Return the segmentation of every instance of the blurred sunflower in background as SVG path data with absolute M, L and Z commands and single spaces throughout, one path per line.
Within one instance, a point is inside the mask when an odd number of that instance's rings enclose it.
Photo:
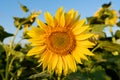
M 41 65 L 42 63 L 43 70 L 47 70 L 52 73 L 53 72 L 60 76 L 63 73 L 65 75 L 69 73 L 69 72 L 73 72 L 77 71 L 77 67 L 76 64 L 78 63 L 82 64 L 81 60 L 88 60 L 87 55 L 93 56 L 94 54 L 87 48 L 92 48 L 95 44 L 89 41 L 89 37 L 90 38 L 95 35 L 89 32 L 90 29 L 88 25 L 84 24 L 86 20 L 80 20 L 80 15 L 78 15 L 78 12 L 73 9 L 72 9 L 67 12 L 64 11 L 62 7 L 60 7 L 56 12 L 55 16 L 52 16 L 49 12 L 45 12 L 44 14 L 46 22 L 47 23 L 42 22 L 41 20 L 37 19 L 37 23 L 39 27 L 31 27 L 32 29 L 28 31 L 28 34 L 31 38 L 28 40 L 33 44 L 30 44 L 34 47 L 27 53 L 27 56 L 35 56 L 35 58 L 38 58 L 38 61 Z
M 94 16 L 101 20 L 103 20 L 106 25 L 108 25 L 112 26 L 116 24 L 118 17 L 117 11 L 115 10 L 111 10 L 110 7 L 111 6 L 107 7 L 103 7 L 98 10 L 95 14 Z
M 30 25 L 29 23 L 33 23 L 37 17 L 41 14 L 41 11 L 33 11 L 28 18 L 29 20 L 28 24 L 25 24 L 24 27 L 24 32 L 28 32 L 27 31 Z

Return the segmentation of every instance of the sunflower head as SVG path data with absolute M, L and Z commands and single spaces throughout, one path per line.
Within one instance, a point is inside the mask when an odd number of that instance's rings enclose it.
M 79 20 L 80 16 L 79 16 L 77 11 L 75 11 L 72 9 L 67 12 L 64 11 L 62 7 L 60 7 L 56 12 L 55 16 L 52 16 L 49 12 L 45 12 L 44 14 L 46 22 L 45 23 L 38 19 L 37 18 L 37 23 L 39 27 L 32 27 L 32 29 L 28 31 L 28 34 L 31 38 L 29 40 L 32 44 L 33 48 L 27 53 L 27 56 L 31 56 L 34 55 L 36 59 L 37 57 L 39 63 L 42 64 L 43 70 L 47 70 L 46 69 L 50 72 L 54 72 L 59 75 L 60 75 L 63 73 L 65 75 L 69 73 L 70 72 L 75 72 L 77 69 L 76 64 L 82 64 L 81 60 L 88 60 L 86 56 L 87 55 L 95 55 L 91 52 L 90 52 L 88 48 L 92 48 L 95 44 L 89 41 L 89 37 L 90 38 L 94 35 L 90 33 L 89 32 L 90 29 L 88 25 L 85 25 L 85 19 L 83 20 Z
M 108 25 L 112 26 L 116 24 L 118 17 L 117 12 L 115 10 L 111 10 L 109 6 L 108 8 L 101 8 L 96 12 L 94 16 L 100 19 L 104 20 L 105 24 Z
M 35 11 L 31 13 L 30 18 L 30 22 L 33 22 L 37 16 L 38 17 L 41 13 L 41 11 Z

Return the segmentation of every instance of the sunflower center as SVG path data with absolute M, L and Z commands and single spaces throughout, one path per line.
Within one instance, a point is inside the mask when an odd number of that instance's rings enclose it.
M 60 54 L 58 53 L 62 54 L 60 53 L 64 54 L 69 53 L 72 49 L 73 51 L 74 47 L 75 43 L 74 44 L 75 41 L 73 35 L 69 32 L 65 31 L 67 32 L 63 32 L 55 31 L 57 32 L 53 32 L 49 35 L 48 40 L 50 40 L 46 42 L 48 42 L 48 47 L 52 52 Z
M 63 32 L 62 33 L 60 32 L 56 32 L 54 33 L 50 36 L 50 40 L 53 47 L 57 49 L 59 49 L 66 48 L 69 43 L 70 43 L 69 40 L 69 35 L 67 33 Z

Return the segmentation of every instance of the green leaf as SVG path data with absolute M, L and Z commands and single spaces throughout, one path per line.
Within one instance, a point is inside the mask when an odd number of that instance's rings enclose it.
M 24 53 L 23 55 L 23 53 L 19 51 L 11 50 L 12 55 L 16 57 L 17 60 L 17 58 L 21 61 L 24 59 L 25 55 Z
M 120 21 L 115 24 L 119 27 L 120 27 Z
M 116 66 L 119 71 L 117 71 L 117 73 L 120 79 L 120 74 L 119 76 L 120 72 L 120 55 L 119 58 L 114 62 L 118 65 Z
M 103 24 L 95 24 L 97 25 L 93 25 L 89 26 L 93 29 L 92 30 L 91 32 L 95 34 L 97 34 L 101 37 L 99 38 L 104 37 L 105 39 L 106 35 L 103 31 L 103 29 L 107 26 Z
M 87 69 L 81 68 L 79 72 L 79 69 L 77 72 L 69 74 L 68 77 L 67 75 L 65 80 L 110 80 L 112 79 L 108 76 L 107 75 L 103 67 L 102 69 L 102 66 L 98 66 L 94 65 L 94 67 L 90 68 L 89 71 L 84 71 Z M 89 68 L 87 66 L 84 67 Z
M 44 78 L 50 77 L 50 74 L 46 71 L 40 73 L 34 74 L 28 77 L 28 79 L 32 79 L 37 78 L 39 77 Z
M 87 17 L 88 24 L 104 24 L 104 21 L 103 20 L 96 17 Z
M 0 24 L 0 30 L 4 30 L 4 29 Z
M 8 53 L 9 53 L 10 52 L 12 57 L 13 55 L 15 58 L 20 60 L 21 61 L 25 58 L 25 54 L 23 52 L 14 50 L 15 49 L 11 49 L 8 45 L 5 45 L 4 48 L 7 54 Z M 8 55 L 9 55 L 10 54 L 8 54 Z
M 0 27 L 0 41 L 2 41 L 6 38 L 12 36 L 14 35 L 10 33 L 9 33 L 3 30 L 5 29 L 1 26 Z
M 93 53 L 95 53 L 95 56 L 93 58 L 96 64 L 97 62 L 98 64 L 102 62 L 106 62 L 106 59 L 102 57 L 104 56 L 106 56 L 104 55 L 108 53 L 98 51 Z M 103 55 L 103 53 L 104 53 L 104 54 Z
M 27 34 L 27 30 L 26 32 L 23 32 L 23 37 L 21 38 L 25 39 L 29 39 L 31 37 Z
M 98 24 L 94 25 L 89 26 L 92 28 L 92 32 L 96 32 L 95 33 L 99 32 L 103 32 L 103 30 L 106 26 L 107 28 L 107 25 L 101 24 Z
M 116 38 L 120 38 L 120 30 L 117 30 L 115 34 L 115 36 Z
M 4 52 L 5 51 L 2 44 L 1 46 L 0 44 L 0 53 Z
M 26 13 L 27 12 L 30 10 L 27 8 L 27 6 L 20 4 L 20 7 L 22 11 Z
M 32 25 L 34 23 L 35 19 L 35 17 L 32 23 L 30 20 L 30 16 L 26 17 L 25 19 L 25 17 L 21 18 L 17 17 L 13 17 L 14 21 L 14 24 L 17 29 L 20 25 L 20 31 L 22 29 L 22 25 L 24 27 L 26 25 L 28 25 L 28 27 Z
M 88 78 L 85 74 L 84 76 L 81 74 L 84 74 L 79 71 L 77 71 L 77 72 L 69 74 L 70 75 L 66 76 L 65 80 L 87 80 Z
M 14 49 L 17 51 L 20 51 L 22 48 L 21 44 L 16 44 Z
M 91 79 L 92 80 L 111 80 L 111 78 L 110 77 L 106 75 L 104 68 L 101 67 L 101 66 L 98 66 L 94 67 L 91 71 L 89 75 L 90 75 Z
M 112 3 L 110 2 L 107 4 L 103 4 L 102 7 L 105 8 L 109 8 L 110 7 Z
M 19 18 L 19 17 L 13 17 L 14 20 L 14 24 L 17 29 L 19 25 L 21 30 L 22 29 L 22 26 L 23 24 L 21 25 L 21 23 L 23 23 L 25 20 L 28 20 L 27 19 L 23 17 L 23 18 Z M 21 26 L 20 25 L 21 25 Z
M 104 50 L 112 52 L 117 51 L 120 53 L 120 45 L 118 44 L 113 43 L 109 41 L 100 41 L 99 46 L 100 44 L 100 48 L 104 49 Z

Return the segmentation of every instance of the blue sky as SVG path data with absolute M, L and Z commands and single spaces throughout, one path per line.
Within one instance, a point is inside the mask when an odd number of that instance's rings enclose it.
M 41 10 L 42 12 L 42 14 L 38 17 L 43 20 L 44 20 L 44 18 L 43 13 L 47 11 L 48 11 L 54 15 L 54 14 L 59 7 L 62 6 L 63 6 L 66 11 L 70 10 L 72 8 L 78 11 L 81 15 L 81 19 L 91 16 L 100 8 L 103 3 L 107 3 L 111 1 L 112 3 L 112 9 L 114 9 L 118 11 L 119 9 L 120 11 L 120 2 L 117 0 L 1 0 L 0 5 L 1 6 L 0 9 L 0 25 L 4 26 L 4 27 L 7 32 L 14 33 L 16 29 L 14 26 L 13 21 L 13 16 L 22 17 L 24 17 L 28 15 L 21 11 L 19 4 L 20 3 L 27 6 L 30 10 L 30 11 L 34 11 L 34 10 L 36 11 Z M 20 37 L 20 36 L 21 35 L 17 36 Z

